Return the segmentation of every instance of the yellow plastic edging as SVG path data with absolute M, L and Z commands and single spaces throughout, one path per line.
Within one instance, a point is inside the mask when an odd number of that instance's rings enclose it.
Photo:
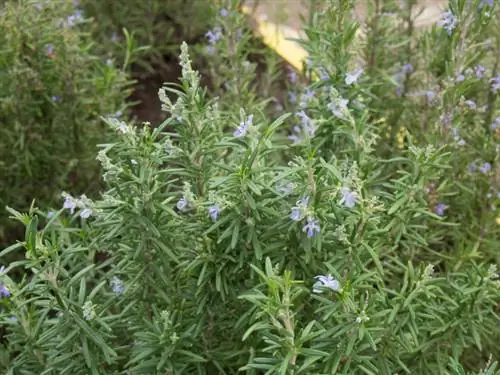
M 302 71 L 303 65 L 308 55 L 306 51 L 297 43 L 288 39 L 299 38 L 299 32 L 288 26 L 265 21 L 254 15 L 251 8 L 247 6 L 243 6 L 241 9 L 242 13 L 249 15 L 254 19 L 257 25 L 255 32 L 263 38 L 263 42 L 278 53 L 282 57 L 292 66 L 299 71 Z

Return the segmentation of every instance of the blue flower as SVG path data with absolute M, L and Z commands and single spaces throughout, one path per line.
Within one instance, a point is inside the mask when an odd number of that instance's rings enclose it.
M 110 281 L 110 285 L 112 289 L 112 290 L 115 294 L 120 295 L 124 293 L 126 289 L 125 285 L 124 284 L 117 276 L 113 276 L 111 280 Z
M 357 82 L 358 79 L 363 72 L 363 69 L 361 68 L 357 68 L 356 70 L 351 73 L 346 73 L 345 80 L 345 84 L 350 85 L 351 85 Z
M 434 209 L 435 213 L 439 216 L 444 216 L 445 214 L 445 210 L 448 209 L 448 206 L 442 203 L 440 203 L 436 205 Z
M 428 102 L 430 103 L 435 99 L 436 95 L 435 91 L 429 90 L 425 92 L 425 95 Z
M 293 182 L 288 182 L 287 184 L 283 185 L 278 188 L 278 192 L 285 195 L 288 195 L 292 193 L 296 186 Z
M 54 51 L 54 46 L 52 44 L 49 44 L 45 45 L 45 47 L 46 53 L 49 57 L 53 55 Z
M 296 93 L 292 91 L 291 90 L 288 94 L 288 96 L 290 103 L 296 103 L 297 99 Z
M 64 199 L 63 208 L 69 210 L 71 214 L 73 214 L 78 204 L 78 201 L 67 193 L 62 193 Z
M 219 205 L 215 204 L 216 205 L 213 205 L 208 208 L 208 212 L 213 221 L 216 221 L 219 214 L 221 210 Z
M 309 216 L 307 219 L 307 222 L 303 229 L 304 232 L 307 232 L 307 236 L 310 238 L 314 236 L 315 233 L 319 233 L 320 229 L 319 220 L 314 217 Z
M 56 102 L 60 101 L 61 98 L 59 96 L 53 95 L 55 96 L 51 96 L 51 100 L 54 102 Z
M 186 211 L 188 204 L 188 203 L 185 197 L 184 196 L 177 202 L 176 206 L 178 210 L 182 211 Z
M 402 69 L 402 73 L 405 74 L 409 74 L 413 72 L 414 70 L 413 65 L 411 63 L 407 63 L 403 65 Z
M 485 174 L 486 174 L 491 171 L 492 167 L 490 163 L 486 162 L 484 164 L 479 167 L 480 171 Z
M 297 79 L 297 75 L 295 71 L 291 69 L 289 69 L 288 76 L 290 80 L 290 82 L 294 84 L 295 82 L 296 84 Z
M 293 133 L 288 136 L 288 139 L 294 143 L 295 145 L 303 140 L 301 137 L 301 130 L 299 126 L 294 126 L 292 130 L 293 130 Z
M 314 136 L 316 129 L 310 118 L 304 111 L 303 109 L 299 112 L 295 114 L 301 119 L 303 129 L 312 137 Z
M 207 38 L 210 44 L 214 45 L 215 44 L 219 41 L 222 36 L 222 30 L 220 27 L 216 27 L 212 30 L 207 32 L 205 35 Z
M 302 218 L 302 213 L 299 207 L 293 207 L 291 213 L 290 218 L 295 221 L 300 221 Z
M 453 115 L 448 113 L 446 113 L 442 115 L 441 114 L 440 119 L 441 121 L 444 126 L 450 126 L 453 120 Z
M 83 13 L 81 10 L 76 10 L 74 14 L 69 16 L 67 19 L 67 24 L 70 28 L 71 27 L 77 23 L 81 22 L 84 20 Z
M 253 125 L 253 115 L 251 115 L 247 117 L 247 119 L 241 122 L 240 123 L 239 127 L 233 132 L 233 136 L 238 137 L 238 138 L 243 137 L 247 134 L 249 127 Z
M 500 75 L 495 77 L 494 77 L 489 81 L 492 83 L 491 87 L 491 91 L 496 94 L 497 92 L 500 88 Z
M 79 216 L 82 218 L 87 219 L 91 216 L 93 212 L 91 208 L 87 207 L 85 207 L 80 211 Z
M 309 103 L 314 97 L 314 92 L 308 88 L 301 96 L 300 99 L 300 107 L 303 108 L 307 108 Z
M 438 21 L 438 26 L 443 27 L 450 36 L 455 28 L 456 28 L 457 22 L 455 15 L 450 11 L 446 11 L 442 16 L 440 21 Z
M 356 204 L 357 196 L 356 192 L 352 191 L 349 188 L 345 187 L 341 189 L 342 197 L 340 201 L 340 203 L 349 208 L 353 208 Z
M 471 110 L 473 110 L 477 109 L 477 106 L 475 102 L 471 100 L 466 100 L 465 103 Z
M 302 198 L 295 204 L 297 204 L 294 208 L 293 206 L 290 216 L 290 218 L 295 221 L 299 221 L 302 220 L 305 215 L 309 201 L 309 197 L 307 196 Z
M 333 291 L 339 291 L 341 287 L 339 281 L 334 278 L 330 274 L 328 275 L 320 275 L 315 277 L 316 281 L 317 280 L 313 286 L 313 292 L 318 294 L 322 293 L 325 289 L 329 289 Z
M 471 173 L 475 172 L 477 169 L 477 167 L 475 163 L 470 163 L 468 166 L 468 172 Z
M 495 131 L 499 126 L 500 128 L 500 117 L 499 117 L 495 119 L 491 125 L 491 130 Z
M 224 18 L 228 16 L 229 15 L 229 11 L 225 8 L 221 8 L 219 12 L 220 16 L 224 17 Z
M 485 69 L 485 67 L 484 66 L 479 64 L 474 67 L 474 71 L 477 78 L 479 79 L 484 77 Z
M 319 70 L 320 79 L 323 80 L 327 80 L 331 77 L 330 76 L 326 69 L 322 67 L 321 67 L 317 70 Z
M 0 298 L 6 297 L 4 298 L 7 298 L 11 296 L 10 292 L 4 284 L 0 283 Z
M 345 119 L 345 113 L 348 111 L 347 106 L 348 102 L 349 104 L 349 100 L 340 98 L 328 104 L 328 107 L 331 111 L 333 115 L 341 119 Z

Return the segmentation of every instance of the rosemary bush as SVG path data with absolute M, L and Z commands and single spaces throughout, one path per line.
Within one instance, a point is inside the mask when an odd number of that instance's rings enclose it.
M 93 38 L 98 42 L 97 46 L 101 55 L 114 57 L 124 61 L 127 57 L 127 51 L 123 48 L 125 36 L 123 30 L 131 33 L 133 37 L 134 47 L 138 47 L 135 54 L 131 58 L 131 62 L 137 63 L 150 72 L 157 73 L 161 70 L 169 69 L 168 65 L 164 63 L 166 56 L 171 56 L 177 53 L 179 42 L 183 39 L 194 42 L 202 36 L 209 22 L 212 9 L 209 1 L 203 1 L 171 0 L 166 1 L 158 0 L 130 0 L 123 2 L 119 2 L 112 0 L 79 0 L 80 5 L 87 15 L 95 21 L 93 32 Z
M 6 204 L 24 210 L 28 209 L 33 198 L 43 205 L 51 205 L 61 189 L 70 189 L 86 193 L 99 190 L 98 165 L 95 160 L 96 144 L 105 139 L 107 129 L 97 117 L 101 114 L 118 114 L 125 109 L 125 99 L 128 94 L 128 80 L 124 73 L 92 54 L 92 41 L 87 33 L 88 27 L 84 14 L 69 1 L 59 0 L 50 2 L 12 1 L 0 6 L 0 173 L 2 180 L 0 187 L 0 243 L 4 235 L 12 239 L 11 227 L 4 227 L 7 216 L 4 208 Z
M 235 110 L 233 90 L 210 99 L 190 61 L 187 44 L 181 45 L 181 84 L 168 84 L 158 93 L 169 118 L 156 128 L 147 123 L 137 127 L 112 117 L 105 120 L 119 139 L 101 146 L 98 155 L 106 188 L 98 200 L 63 192 L 61 210 L 32 207 L 26 214 L 10 209 L 13 218 L 26 226 L 26 239 L 1 251 L 0 258 L 24 248 L 25 259 L 6 264 L 0 273 L 0 296 L 3 339 L 0 362 L 7 374 L 346 374 L 497 374 L 500 354 L 500 294 L 497 210 L 498 177 L 497 156 L 498 79 L 496 70 L 500 40 L 494 21 L 496 11 L 488 1 L 454 0 L 439 26 L 414 36 L 410 30 L 394 48 L 412 48 L 411 68 L 394 59 L 356 60 L 365 51 L 371 52 L 370 33 L 356 40 L 357 23 L 350 16 L 352 1 L 332 1 L 324 11 L 315 15 L 307 29 L 310 60 L 305 70 L 314 82 L 305 86 L 291 73 L 290 94 L 282 115 L 271 117 L 265 109 L 271 98 L 241 95 Z M 390 19 L 375 23 L 386 30 L 403 26 Z M 253 73 L 242 71 L 233 84 L 246 83 Z M 446 54 L 443 66 L 428 51 Z M 236 63 L 244 64 L 245 53 L 233 55 Z M 380 48 L 393 37 L 380 35 Z M 392 76 L 393 69 L 404 69 L 404 76 Z

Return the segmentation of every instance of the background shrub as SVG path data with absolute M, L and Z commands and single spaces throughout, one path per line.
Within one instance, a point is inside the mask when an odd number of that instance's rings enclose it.
M 95 145 L 108 137 L 108 132 L 99 119 L 100 114 L 122 116 L 125 110 L 125 99 L 129 93 L 127 76 L 115 66 L 116 61 L 99 59 L 93 52 L 93 42 L 88 32 L 89 26 L 85 14 L 70 1 L 19 1 L 5 2 L 1 8 L 0 22 L 0 173 L 2 180 L 0 187 L 0 206 L 10 205 L 22 209 L 27 209 L 34 198 L 43 206 L 49 205 L 62 188 L 89 194 L 96 191 L 99 186 L 98 171 L 95 159 Z M 11 230 L 4 227 L 6 214 L 4 210 L 0 216 L 0 239 Z
M 499 37 L 492 18 L 496 10 L 484 1 L 451 0 L 450 10 L 436 28 L 418 35 L 403 27 L 397 35 L 381 32 L 374 61 L 363 61 L 353 51 L 372 51 L 373 34 L 356 40 L 357 23 L 350 17 L 353 1 L 334 1 L 311 18 L 306 45 L 311 56 L 304 69 L 310 80 L 304 83 L 291 73 L 286 111 L 267 111 L 273 97 L 260 97 L 251 81 L 253 69 L 233 71 L 216 66 L 232 58 L 244 67 L 248 57 L 244 48 L 232 50 L 231 14 L 219 11 L 215 23 L 223 23 L 217 43 L 212 43 L 213 69 L 227 78 L 228 86 L 214 88 L 220 97 L 210 97 L 193 65 L 186 44 L 181 45 L 181 82 L 166 84 L 158 94 L 168 118 L 158 126 L 138 125 L 110 117 L 105 121 L 119 137 L 101 146 L 98 154 L 104 186 L 101 196 L 92 200 L 73 191 L 61 193 L 61 208 L 48 215 L 45 208 L 31 208 L 26 215 L 11 209 L 12 217 L 26 226 L 25 240 L 0 251 L 5 267 L 0 270 L 0 321 L 3 339 L 0 363 L 10 373 L 141 374 L 336 374 L 495 374 L 500 353 L 500 293 L 497 212 L 495 205 L 497 152 L 496 122 L 498 99 L 497 74 Z M 373 22 L 388 31 L 402 26 L 390 18 Z M 11 252 L 25 250 L 24 260 L 6 262 Z M 384 56 L 385 43 L 394 42 L 394 56 Z M 427 51 L 446 54 L 442 66 Z M 419 59 L 404 65 L 396 56 Z
M 95 21 L 93 36 L 97 43 L 101 55 L 108 55 L 116 57 L 120 62 L 126 59 L 126 51 L 123 47 L 124 36 L 123 31 L 125 29 L 133 33 L 135 43 L 139 48 L 134 56 L 133 61 L 137 63 L 148 72 L 157 74 L 161 72 L 170 76 L 169 71 L 173 66 L 167 62 L 177 55 L 178 47 L 181 40 L 186 40 L 194 43 L 204 35 L 212 18 L 212 4 L 208 1 L 203 1 L 171 0 L 167 1 L 155 0 L 142 1 L 136 0 L 121 2 L 110 0 L 80 0 L 79 2 L 86 15 Z

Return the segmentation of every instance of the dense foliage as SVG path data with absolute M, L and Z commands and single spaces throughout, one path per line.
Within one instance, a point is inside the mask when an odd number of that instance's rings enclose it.
M 256 95 L 255 70 L 245 49 L 251 37 L 239 31 L 241 19 L 232 7 L 219 9 L 206 39 L 211 69 L 227 78 L 210 97 L 192 63 L 186 42 L 181 45 L 180 63 L 182 70 L 179 84 L 169 83 L 158 93 L 168 120 L 160 124 L 136 124 L 108 116 L 105 121 L 117 138 L 98 147 L 104 187 L 100 198 L 92 200 L 74 190 L 61 192 L 61 209 L 50 211 L 40 204 L 24 214 L 10 208 L 11 216 L 26 226 L 25 240 L 2 250 L 0 258 L 24 250 L 24 259 L 8 263 L 0 272 L 0 319 L 4 341 L 0 364 L 9 374 L 337 374 L 498 374 L 496 359 L 500 357 L 499 213 L 498 125 L 500 37 L 495 6 L 491 1 L 454 0 L 438 25 L 427 31 L 414 31 L 412 21 L 417 11 L 411 0 L 402 5 L 376 0 L 363 35 L 351 15 L 353 1 L 335 0 L 311 18 L 303 44 L 310 54 L 304 70 L 307 82 L 290 71 L 286 99 Z
M 6 2 L 0 12 L 0 173 L 2 180 L 0 187 L 0 206 L 10 205 L 22 209 L 28 209 L 33 198 L 43 205 L 53 204 L 60 189 L 70 189 L 81 192 L 96 192 L 99 187 L 98 168 L 95 160 L 96 144 L 106 137 L 107 128 L 99 118 L 101 114 L 121 116 L 128 93 L 128 79 L 122 71 L 116 68 L 113 60 L 105 61 L 92 54 L 92 40 L 87 32 L 88 26 L 84 14 L 69 1 L 59 0 L 47 2 L 19 1 Z M 4 209 L 0 216 L 0 244 L 4 236 L 10 237 L 11 226 L 4 227 L 6 217 Z

